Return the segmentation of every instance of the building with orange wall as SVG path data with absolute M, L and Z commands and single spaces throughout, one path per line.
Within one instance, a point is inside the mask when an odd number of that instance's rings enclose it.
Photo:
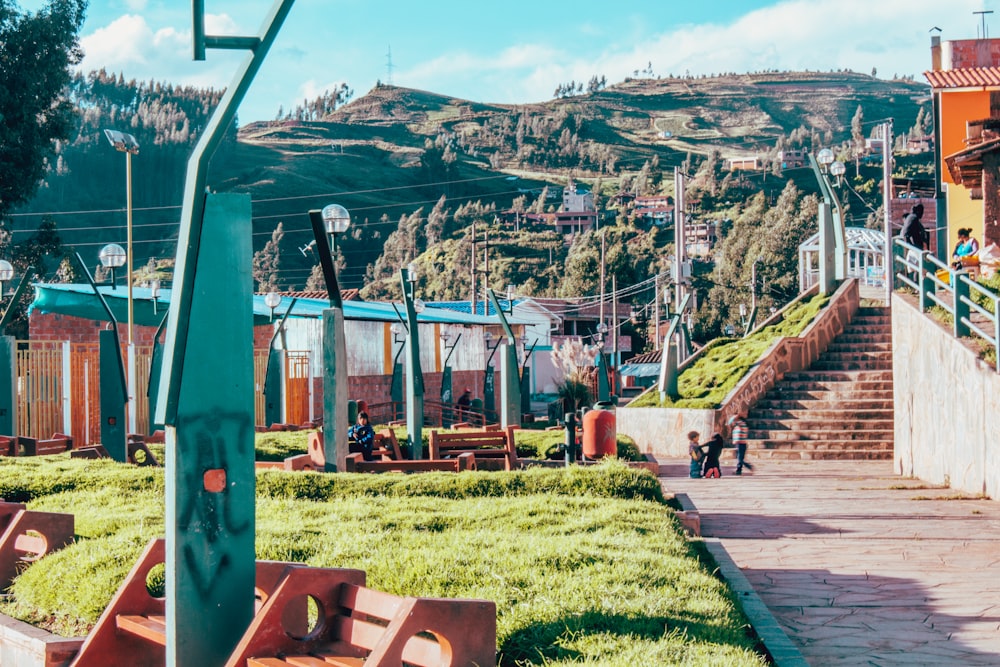
M 987 146 L 980 145 L 982 136 L 970 135 L 970 128 L 982 125 L 982 121 L 1000 117 L 1000 39 L 985 39 L 942 41 L 936 35 L 932 39 L 932 69 L 924 73 L 932 88 L 935 130 L 935 166 L 939 205 L 938 218 L 941 222 L 937 236 L 939 258 L 946 259 L 956 242 L 958 228 L 971 228 L 973 236 L 984 245 L 991 242 L 1000 244 L 1000 204 L 996 187 L 996 161 L 1000 156 L 1000 143 L 995 153 Z M 966 169 L 956 169 L 957 164 L 964 164 Z

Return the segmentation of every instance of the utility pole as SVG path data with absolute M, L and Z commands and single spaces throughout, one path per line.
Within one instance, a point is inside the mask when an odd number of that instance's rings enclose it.
M 892 242 L 891 206 L 892 194 L 892 153 L 893 129 L 892 120 L 890 119 L 882 123 L 883 149 L 883 205 L 885 242 L 883 263 L 884 267 L 883 271 L 886 307 L 890 305 L 893 286 L 892 276 L 894 271 L 893 263 Z
M 476 246 L 476 224 L 473 220 L 472 227 L 471 269 L 471 294 L 470 299 L 471 315 L 477 315 L 477 284 L 476 261 L 477 257 Z
M 602 230 L 601 237 L 600 275 L 600 307 L 599 320 L 602 324 L 605 320 L 605 313 L 604 309 L 605 295 L 605 273 L 606 269 L 605 260 L 606 247 L 605 242 L 605 234 Z
M 654 337 L 654 350 L 660 350 L 659 329 L 659 308 L 660 290 L 659 273 L 657 273 L 654 279 Z
M 683 287 L 683 269 L 686 258 L 685 215 L 685 177 L 679 168 L 675 167 L 674 173 L 675 193 L 675 274 L 674 278 L 677 287 L 675 297 L 675 310 L 679 312 L 685 291 Z
M 617 379 L 618 359 L 619 351 L 618 346 L 619 342 L 618 335 L 618 308 L 616 275 L 612 275 L 612 390 L 612 394 L 617 395 L 619 392 L 617 385 Z

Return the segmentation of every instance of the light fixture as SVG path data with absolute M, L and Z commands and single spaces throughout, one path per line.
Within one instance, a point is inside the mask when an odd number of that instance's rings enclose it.
M 0 260 L 0 298 L 3 294 L 3 283 L 10 281 L 13 277 L 14 273 L 13 265 L 7 260 Z
M 105 128 L 104 133 L 109 142 L 117 151 L 134 155 L 139 153 L 139 145 L 135 137 L 131 134 Z
M 440 338 L 444 343 L 446 347 L 449 341 L 451 337 L 451 333 L 447 331 L 442 331 L 439 335 Z
M 833 161 L 829 166 L 829 173 L 837 178 L 837 185 L 839 186 L 841 182 L 841 177 L 845 174 L 846 170 L 846 166 L 842 162 L 838 161 Z
M 413 301 L 414 310 L 418 313 L 422 313 L 425 310 L 426 306 L 425 302 L 418 298 Z
M 149 284 L 154 313 L 157 314 L 157 310 L 158 300 L 160 293 L 160 289 L 161 285 L 160 280 L 156 279 L 152 279 Z
M 106 268 L 110 268 L 112 272 L 112 288 L 115 289 L 115 277 L 116 269 L 124 265 L 126 261 L 126 251 L 121 245 L 111 243 L 104 246 L 99 252 L 99 259 L 102 266 Z
M 390 331 L 393 335 L 394 343 L 401 343 L 405 338 L 406 333 L 406 329 L 402 323 L 398 322 L 394 322 L 390 327 Z
M 818 163 L 825 166 L 829 165 L 834 161 L 835 157 L 833 151 L 829 148 L 824 148 L 819 151 L 816 157 Z
M 276 292 L 272 291 L 266 294 L 264 298 L 264 303 L 270 310 L 270 317 L 273 322 L 274 311 L 281 301 L 281 297 Z
M 325 227 L 327 233 L 332 235 L 346 232 L 350 225 L 350 215 L 346 208 L 338 204 L 330 204 L 323 208 L 321 213 Z
M 487 330 L 483 332 L 483 339 L 487 346 L 489 346 L 493 338 L 493 333 Z
M 407 279 L 409 283 L 414 283 L 418 280 L 417 266 L 415 262 L 410 262 L 407 266 Z

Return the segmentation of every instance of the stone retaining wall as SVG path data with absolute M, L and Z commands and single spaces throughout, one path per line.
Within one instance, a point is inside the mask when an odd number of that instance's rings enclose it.
M 634 439 L 641 452 L 660 457 L 684 456 L 687 452 L 687 432 L 694 430 L 700 433 L 703 441 L 715 432 L 726 432 L 725 424 L 730 416 L 746 410 L 754 404 L 786 374 L 808 368 L 852 319 L 859 306 L 859 290 L 857 281 L 852 279 L 844 282 L 832 296 L 829 303 L 798 338 L 780 338 L 771 346 L 724 400 L 719 409 L 641 408 L 621 408 L 617 410 L 617 431 Z
M 894 463 L 897 472 L 971 493 L 983 493 L 992 498 L 1000 498 L 1000 376 L 992 365 L 982 361 L 974 351 L 954 338 L 951 332 L 935 320 L 920 312 L 913 299 L 895 293 L 892 298 L 893 373 L 894 383 Z
M 75 656 L 83 642 L 83 638 L 66 638 L 55 635 L 0 613 L 0 667 L 66 667 Z

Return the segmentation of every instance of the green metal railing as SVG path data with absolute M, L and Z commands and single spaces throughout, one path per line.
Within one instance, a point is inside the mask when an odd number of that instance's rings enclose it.
M 953 333 L 957 339 L 974 333 L 991 345 L 996 358 L 995 365 L 996 371 L 1000 374 L 1000 297 L 989 288 L 973 280 L 965 269 L 957 270 L 930 254 L 896 237 L 893 241 L 893 268 L 895 285 L 906 285 L 917 292 L 920 311 L 924 312 L 934 304 L 949 312 L 953 319 Z M 972 319 L 975 312 L 992 324 L 992 334 L 983 328 Z M 981 303 L 992 305 L 992 310 Z M 947 271 L 947 280 L 943 277 Z

